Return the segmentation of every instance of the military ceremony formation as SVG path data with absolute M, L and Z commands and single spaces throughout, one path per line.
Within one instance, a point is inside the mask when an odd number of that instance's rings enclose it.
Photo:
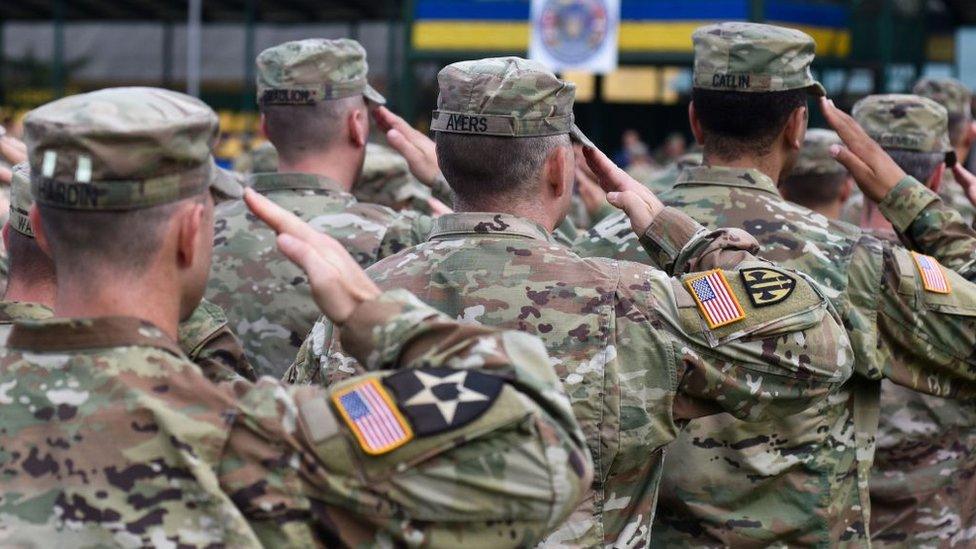
M 152 86 L 109 87 L 66 95 L 27 111 L 19 134 L 0 135 L 0 186 L 9 204 L 2 229 L 4 290 L 0 315 L 0 547 L 448 547 L 976 547 L 976 176 L 964 166 L 976 137 L 971 90 L 953 77 L 924 77 L 906 94 L 867 94 L 845 113 L 813 73 L 817 40 L 801 30 L 774 24 L 729 21 L 700 26 L 690 36 L 694 59 L 686 129 L 696 145 L 652 169 L 640 142 L 628 148 L 630 166 L 596 146 L 578 124 L 577 85 L 537 60 L 513 56 L 467 59 L 440 66 L 422 130 L 395 110 L 372 84 L 366 50 L 356 39 L 308 37 L 261 50 L 252 65 L 263 143 L 235 170 L 218 165 L 215 152 L 223 132 L 217 112 L 195 96 Z

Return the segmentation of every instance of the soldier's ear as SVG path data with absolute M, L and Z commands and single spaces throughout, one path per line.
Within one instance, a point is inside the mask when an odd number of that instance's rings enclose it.
M 555 148 L 547 157 L 543 169 L 543 183 L 551 192 L 554 197 L 561 197 L 564 193 L 571 192 L 575 175 L 575 156 L 572 148 L 560 146 Z
M 939 163 L 938 165 L 926 182 L 926 186 L 932 191 L 938 193 L 941 186 L 941 183 L 945 173 L 946 167 L 946 163 Z
M 347 116 L 347 124 L 350 142 L 360 148 L 365 147 L 368 140 L 369 130 L 369 121 L 366 109 L 359 108 L 355 108 L 350 110 Z
M 793 110 L 789 117 L 785 126 L 783 135 L 786 145 L 790 148 L 797 151 L 802 148 L 807 127 L 808 114 L 806 105 Z
M 53 257 L 47 236 L 42 224 L 39 209 L 36 204 L 31 207 L 29 214 L 30 223 L 34 233 L 36 242 L 43 252 L 49 257 L 53 259 Z
M 964 145 L 968 150 L 976 141 L 976 121 L 969 123 L 964 140 Z M 965 160 L 964 158 L 959 160 Z
M 202 240 L 200 231 L 204 231 L 204 223 L 206 219 L 207 206 L 199 201 L 188 201 L 189 203 L 183 208 L 178 217 L 177 256 L 181 268 L 190 268 L 194 263 L 195 257 L 205 252 L 200 249 Z
M 700 121 L 698 118 L 693 101 L 689 103 L 688 111 L 689 121 L 693 135 L 698 145 L 704 145 L 704 139 Z

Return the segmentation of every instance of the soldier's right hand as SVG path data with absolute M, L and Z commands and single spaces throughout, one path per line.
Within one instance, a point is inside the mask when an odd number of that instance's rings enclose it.
M 13 165 L 23 162 L 27 160 L 27 149 L 25 144 L 18 139 L 8 134 L 0 135 L 0 155 L 8 162 Z
M 435 181 L 440 173 L 435 150 L 435 143 L 425 134 L 415 129 L 402 118 L 395 114 L 385 107 L 379 107 L 373 110 L 373 115 L 379 127 L 385 132 L 388 144 L 407 160 L 410 171 L 420 182 L 429 187 L 433 186 Z
M 245 189 L 244 199 L 251 211 L 278 234 L 277 243 L 280 251 L 307 274 L 313 297 L 320 310 L 334 323 L 341 326 L 361 303 L 374 299 L 380 295 L 380 290 L 338 241 L 329 236 L 317 231 L 293 214 L 251 189 Z
M 634 232 L 639 236 L 643 235 L 659 213 L 664 209 L 663 203 L 646 187 L 635 180 L 623 170 L 617 166 L 601 151 L 593 147 L 583 147 L 583 152 L 588 166 L 595 176 L 598 183 L 607 194 L 607 200 L 612 205 L 624 211 L 630 220 Z
M 821 109 L 827 121 L 847 146 L 832 145 L 830 149 L 831 155 L 839 162 L 847 168 L 864 194 L 875 202 L 881 202 L 890 191 L 907 175 L 882 148 L 864 130 L 852 117 L 839 109 L 825 97 L 821 97 L 820 102 Z
M 976 176 L 966 169 L 960 162 L 956 162 L 952 168 L 954 179 L 964 190 L 969 201 L 976 207 Z

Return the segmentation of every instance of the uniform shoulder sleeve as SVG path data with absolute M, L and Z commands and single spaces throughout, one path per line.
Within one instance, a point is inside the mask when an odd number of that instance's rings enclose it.
M 880 204 L 881 211 L 892 223 L 900 238 L 908 248 L 935 257 L 945 266 L 955 271 L 968 280 L 976 280 L 976 232 L 963 218 L 957 210 L 949 206 L 936 194 L 913 178 L 906 176 L 885 198 Z
M 651 277 L 653 314 L 663 321 L 662 337 L 670 338 L 679 361 L 678 416 L 688 418 L 725 411 L 743 419 L 754 420 L 797 412 L 826 397 L 850 376 L 852 364 L 850 343 L 837 315 L 814 282 L 799 273 L 759 261 L 749 261 L 732 270 L 718 269 L 685 275 L 679 278 Z
M 238 506 L 250 510 L 270 509 L 282 521 L 286 510 L 269 504 L 268 490 L 281 502 L 288 484 L 255 487 L 261 469 L 287 462 L 301 467 L 301 495 L 326 504 L 305 520 L 321 520 L 348 541 L 367 542 L 378 535 L 413 544 L 452 546 L 469 543 L 522 546 L 535 544 L 569 514 L 592 479 L 592 468 L 583 438 L 540 340 L 526 334 L 459 324 L 400 292 L 390 292 L 356 311 L 344 328 L 360 334 L 344 338 L 358 359 L 379 368 L 326 388 L 304 387 L 266 389 L 264 396 L 244 398 L 249 404 L 241 409 L 264 413 L 265 417 L 243 418 L 222 478 L 237 483 L 229 488 L 249 498 Z M 259 440 L 247 445 L 249 433 L 286 439 L 299 459 L 265 453 Z M 277 412 L 267 416 L 271 399 Z
M 976 286 L 940 263 L 934 258 L 884 242 L 883 268 L 876 313 L 880 343 L 877 347 L 879 373 L 897 383 L 926 393 L 950 397 L 969 397 L 976 393 L 976 356 L 973 351 L 976 346 Z
M 178 331 L 179 344 L 184 353 L 203 370 L 204 374 L 212 381 L 232 380 L 236 375 L 252 381 L 256 379 L 255 371 L 247 359 L 241 342 L 230 328 L 224 311 L 217 305 L 204 299 L 187 319 L 179 324 Z
M 433 226 L 433 218 L 410 211 L 403 211 L 392 221 L 383 237 L 378 254 L 377 260 L 391 256 L 403 250 L 417 245 L 425 241 Z

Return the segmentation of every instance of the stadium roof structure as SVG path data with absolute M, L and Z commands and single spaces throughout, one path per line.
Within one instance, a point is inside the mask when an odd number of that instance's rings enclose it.
M 399 17 L 402 12 L 403 0 L 205 0 L 202 7 L 202 22 L 241 22 L 251 19 L 259 22 L 292 23 L 315 21 L 330 21 L 379 20 Z M 0 21 L 19 20 L 51 20 L 59 17 L 67 21 L 117 20 L 124 21 L 179 21 L 187 19 L 188 0 L 16 0 L 8 2 L 0 2 Z

